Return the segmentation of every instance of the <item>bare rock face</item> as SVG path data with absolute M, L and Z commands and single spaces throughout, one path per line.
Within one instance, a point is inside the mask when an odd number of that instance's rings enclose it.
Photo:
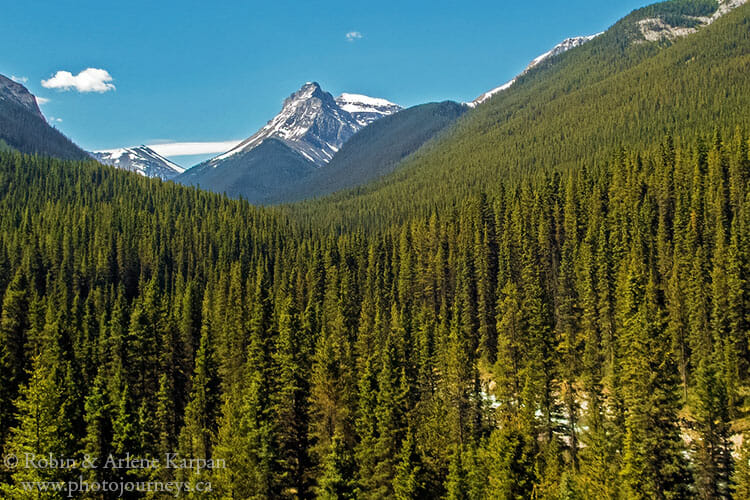
M 368 96 L 357 94 L 345 93 L 336 98 L 336 103 L 344 110 L 350 113 L 360 125 L 365 126 L 381 118 L 395 113 L 403 109 L 400 106 L 384 99 L 374 98 Z
M 322 90 L 318 83 L 308 82 L 284 101 L 281 112 L 266 124 L 263 128 L 231 150 L 211 160 L 208 165 L 215 166 L 235 155 L 247 152 L 257 147 L 264 141 L 271 138 L 279 140 L 319 167 L 329 162 L 344 143 L 354 134 L 369 123 L 380 117 L 398 111 L 400 107 L 387 101 L 358 95 L 359 102 L 349 102 L 353 99 L 337 101 L 331 94 Z M 356 113 L 349 113 L 347 106 Z M 342 96 L 353 96 L 353 94 L 345 94 Z
M 36 97 L 32 94 L 22 85 L 0 74 L 0 99 L 13 101 L 25 107 L 34 114 L 44 119 L 37 102 Z
M 148 177 L 158 177 L 164 180 L 171 179 L 184 172 L 185 169 L 165 158 L 146 146 L 143 145 L 138 147 L 126 148 L 94 152 L 92 156 L 103 164 L 114 166 L 121 169 L 135 172 Z
M 290 186 L 306 181 L 318 172 L 324 169 L 347 141 L 359 131 L 377 119 L 402 109 L 398 106 L 385 100 L 354 94 L 344 94 L 336 99 L 314 82 L 308 82 L 284 100 L 282 110 L 261 129 L 229 151 L 191 168 L 175 178 L 176 182 L 191 185 L 198 185 L 206 189 L 244 198 L 254 203 L 264 204 L 276 200 L 279 194 Z
M 666 40 L 671 40 L 695 33 L 704 26 L 709 25 L 721 17 L 746 3 L 748 0 L 720 0 L 718 8 L 714 13 L 709 16 L 684 16 L 685 20 L 690 22 L 690 25 L 684 26 L 676 26 L 672 25 L 665 20 L 659 17 L 651 17 L 638 21 L 638 27 L 644 40 L 650 42 L 656 42 Z

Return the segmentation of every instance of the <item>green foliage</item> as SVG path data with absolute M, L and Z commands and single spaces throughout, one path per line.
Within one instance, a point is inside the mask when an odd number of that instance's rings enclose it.
M 640 19 L 659 17 L 671 26 L 680 27 L 693 27 L 697 25 L 698 21 L 693 18 L 698 17 L 705 17 L 710 16 L 718 9 L 719 5 L 717 0 L 675 0 L 653 5 L 638 10 L 629 16 L 625 21 L 634 21 Z
M 483 190 L 493 199 L 500 181 L 600 163 L 613 155 L 621 145 L 638 151 L 667 134 L 692 138 L 706 126 L 731 129 L 738 125 L 747 128 L 750 87 L 746 76 L 750 62 L 747 55 L 750 46 L 749 7 L 743 6 L 695 34 L 664 44 L 635 41 L 631 32 L 641 15 L 625 18 L 594 40 L 548 61 L 521 77 L 513 86 L 460 118 L 447 135 L 412 154 L 392 175 L 355 190 L 341 192 L 320 201 L 306 203 L 292 211 L 333 231 L 355 227 L 382 228 L 416 215 L 427 217 L 437 208 L 444 211 Z M 682 2 L 664 2 L 653 8 L 662 11 Z M 707 12 L 703 7 L 683 12 Z
M 434 140 L 446 131 L 468 108 L 455 102 L 448 101 L 440 103 L 431 103 L 416 106 L 377 120 L 354 135 L 347 141 L 328 164 L 317 169 L 309 175 L 285 187 L 263 201 L 274 203 L 286 203 L 299 200 L 316 198 L 342 190 L 361 186 L 390 173 L 407 157 L 428 142 Z
M 354 494 L 354 483 L 352 479 L 354 475 L 354 464 L 349 451 L 347 450 L 339 436 L 334 436 L 331 441 L 330 448 L 323 461 L 319 485 L 317 492 L 316 498 L 323 500 L 346 500 L 356 498 Z
M 59 158 L 77 160 L 87 159 L 88 155 L 56 129 L 50 126 L 45 120 L 22 105 L 9 99 L 0 99 L 0 151 L 13 150 L 28 154 L 34 154 L 47 155 Z
M 216 498 L 692 498 L 744 498 L 748 489 L 747 443 L 733 457 L 729 441 L 747 418 L 750 301 L 750 141 L 744 128 L 723 129 L 728 122 L 747 125 L 733 105 L 743 89 L 742 56 L 729 47 L 713 69 L 717 81 L 729 81 L 715 130 L 700 131 L 688 107 L 632 123 L 631 146 L 613 151 L 588 122 L 607 129 L 592 113 L 567 139 L 524 152 L 527 167 L 502 169 L 499 159 L 534 142 L 504 138 L 509 121 L 492 121 L 504 110 L 530 121 L 531 90 L 542 96 L 581 69 L 574 54 L 563 62 L 566 74 L 547 67 L 458 126 L 453 145 L 435 144 L 415 156 L 412 166 L 355 201 L 372 203 L 370 221 L 355 209 L 342 218 L 335 198 L 304 212 L 257 208 L 241 201 L 96 165 L 0 152 L 0 277 L 3 307 L 0 328 L 2 451 L 55 453 L 78 458 L 83 453 L 148 456 L 174 449 L 187 456 L 227 460 L 225 469 L 174 474 L 179 481 L 211 480 Z M 710 53 L 729 39 L 744 51 L 746 8 L 683 43 L 664 50 L 642 46 L 630 49 L 631 78 L 657 64 L 699 48 Z M 19 497 L 23 481 L 62 477 L 20 469 L 0 476 L 3 498 Z M 691 87 L 701 107 L 713 87 L 705 74 L 678 69 L 674 81 Z M 688 131 L 661 139 L 659 121 L 671 116 Z M 461 135 L 484 120 L 484 147 Z M 544 168 L 525 173 L 537 160 L 542 168 L 557 154 L 569 171 Z M 620 96 L 625 84 L 613 73 L 600 82 Z M 407 178 L 428 165 L 451 175 Z M 326 229 L 305 218 L 325 206 Z M 129 474 L 136 479 L 172 478 L 161 468 L 153 474 Z M 593 91 L 573 85 L 560 99 Z M 547 120 L 552 100 L 538 109 L 540 124 Z M 387 188 L 400 174 L 404 190 Z M 608 134 L 622 132 L 622 123 L 611 123 Z
M 743 435 L 742 446 L 739 451 L 739 455 L 736 468 L 733 477 L 733 492 L 736 498 L 740 499 L 750 497 L 750 443 L 746 435 Z
M 268 204 L 278 199 L 278 193 L 287 186 L 308 178 L 315 172 L 317 166 L 278 139 L 267 139 L 259 146 L 247 152 L 241 152 L 225 160 L 219 165 L 215 167 L 207 162 L 194 166 L 173 180 L 186 185 L 195 185 L 219 193 L 224 193 L 232 197 L 243 198 L 258 204 Z
M 310 498 L 316 494 L 360 498 L 524 498 L 531 494 L 546 498 L 682 498 L 694 491 L 706 497 L 727 496 L 732 473 L 740 489 L 743 467 L 734 465 L 729 444 L 732 419 L 744 416 L 748 349 L 746 338 L 748 251 L 747 197 L 750 169 L 746 136 L 736 131 L 726 140 L 668 140 L 640 152 L 623 151 L 602 165 L 505 182 L 495 203 L 480 195 L 453 209 L 369 235 L 358 232 L 331 237 L 287 219 L 283 213 L 257 209 L 245 203 L 103 167 L 7 154 L 0 157 L 1 254 L 12 277 L 4 294 L 2 324 L 5 391 L 18 387 L 20 398 L 5 393 L 6 449 L 45 445 L 74 453 L 157 455 L 173 450 L 183 455 L 226 460 L 227 467 L 198 475 L 163 470 L 139 478 L 211 479 L 216 495 L 264 498 Z M 64 430 L 30 444 L 30 426 L 40 419 Z M 5 477 L 10 492 L 22 477 Z M 102 265 L 102 248 L 113 253 Z

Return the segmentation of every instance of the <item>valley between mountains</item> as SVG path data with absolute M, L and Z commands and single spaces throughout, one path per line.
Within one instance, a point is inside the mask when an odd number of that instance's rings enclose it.
M 532 61 L 524 72 L 467 103 L 445 100 L 404 108 L 382 97 L 345 93 L 336 97 L 312 80 L 291 93 L 265 126 L 227 151 L 187 169 L 144 145 L 86 153 L 47 120 L 26 86 L 0 76 L 0 456 L 0 498 L 29 499 L 28 484 L 133 484 L 122 498 L 174 498 L 174 492 L 146 490 L 144 484 L 178 484 L 185 499 L 323 499 L 746 500 L 750 496 L 750 4 L 740 0 L 672 0 L 638 8 L 597 35 L 571 38 Z M 88 456 L 155 464 L 122 471 L 79 467 Z M 67 468 L 15 467 L 12 457 L 70 457 Z M 205 468 L 171 468 L 153 459 L 175 455 Z M 68 493 L 37 490 L 36 498 L 63 499 Z
M 314 82 L 307 82 L 284 101 L 281 111 L 260 130 L 231 150 L 186 171 L 144 146 L 94 153 L 94 157 L 106 164 L 152 176 L 243 198 L 255 204 L 276 204 L 320 197 L 344 189 L 359 186 L 390 173 L 403 160 L 446 129 L 465 112 L 511 86 L 514 81 L 483 94 L 473 102 L 460 104 L 450 101 L 415 106 L 407 110 L 385 99 L 347 93 L 335 98 Z M 566 40 L 532 61 L 522 75 L 548 59 L 557 56 L 590 40 L 595 37 L 579 37 Z M 385 123 L 372 124 L 389 116 Z M 345 144 L 347 150 L 339 154 Z

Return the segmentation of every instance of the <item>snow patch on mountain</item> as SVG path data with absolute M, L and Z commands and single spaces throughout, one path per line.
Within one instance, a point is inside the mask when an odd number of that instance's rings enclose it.
M 565 40 L 551 49 L 551 50 L 539 56 L 532 61 L 522 74 L 524 74 L 541 63 L 550 58 L 559 55 L 584 44 L 603 34 L 602 32 L 588 36 L 571 37 Z
M 344 110 L 350 113 L 357 121 L 360 125 L 365 126 L 380 118 L 393 114 L 401 110 L 401 106 L 381 98 L 375 98 L 359 94 L 344 93 L 336 98 L 336 103 Z
M 343 94 L 336 99 L 329 93 L 322 90 L 317 82 L 307 82 L 302 88 L 288 97 L 284 102 L 281 112 L 256 133 L 232 149 L 208 161 L 209 166 L 216 167 L 224 160 L 241 153 L 245 153 L 257 147 L 267 139 L 272 138 L 279 140 L 319 167 L 329 162 L 347 140 L 363 127 L 381 117 L 399 111 L 401 107 L 384 99 L 354 94 Z
M 474 107 L 488 100 L 495 95 L 509 88 L 516 83 L 519 78 L 527 73 L 532 69 L 548 59 L 561 54 L 579 46 L 601 35 L 603 33 L 599 33 L 589 36 L 572 37 L 565 40 L 548 51 L 533 59 L 529 65 L 525 68 L 523 72 L 508 82 L 485 93 L 478 97 L 473 101 L 465 104 L 470 107 Z
M 164 180 L 170 179 L 184 172 L 185 169 L 157 153 L 145 145 L 137 147 L 123 148 L 93 152 L 92 156 L 103 164 L 138 173 L 141 175 L 149 177 L 158 177 Z
M 488 100 L 495 95 L 511 87 L 517 81 L 517 77 L 508 82 L 485 93 L 480 96 L 471 102 L 465 103 L 468 106 L 473 108 L 482 103 Z

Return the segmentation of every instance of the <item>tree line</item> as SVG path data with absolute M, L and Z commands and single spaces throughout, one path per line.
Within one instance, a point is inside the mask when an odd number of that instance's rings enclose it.
M 667 139 L 647 149 L 618 151 L 605 162 L 497 182 L 492 191 L 379 230 L 329 233 L 278 210 L 258 209 L 246 203 L 92 164 L 0 153 L 0 441 L 3 454 L 163 457 L 167 453 L 225 461 L 227 467 L 200 471 L 159 468 L 128 472 L 129 479 L 211 481 L 214 498 L 539 498 L 747 498 L 750 494 L 750 442 L 737 447 L 737 437 L 747 430 L 750 303 L 750 164 L 748 136 L 739 131 L 692 139 Z M 80 470 L 4 469 L 0 488 L 4 498 L 27 498 L 23 481 L 76 479 Z M 97 468 L 85 472 L 91 480 L 116 480 L 122 472 Z

